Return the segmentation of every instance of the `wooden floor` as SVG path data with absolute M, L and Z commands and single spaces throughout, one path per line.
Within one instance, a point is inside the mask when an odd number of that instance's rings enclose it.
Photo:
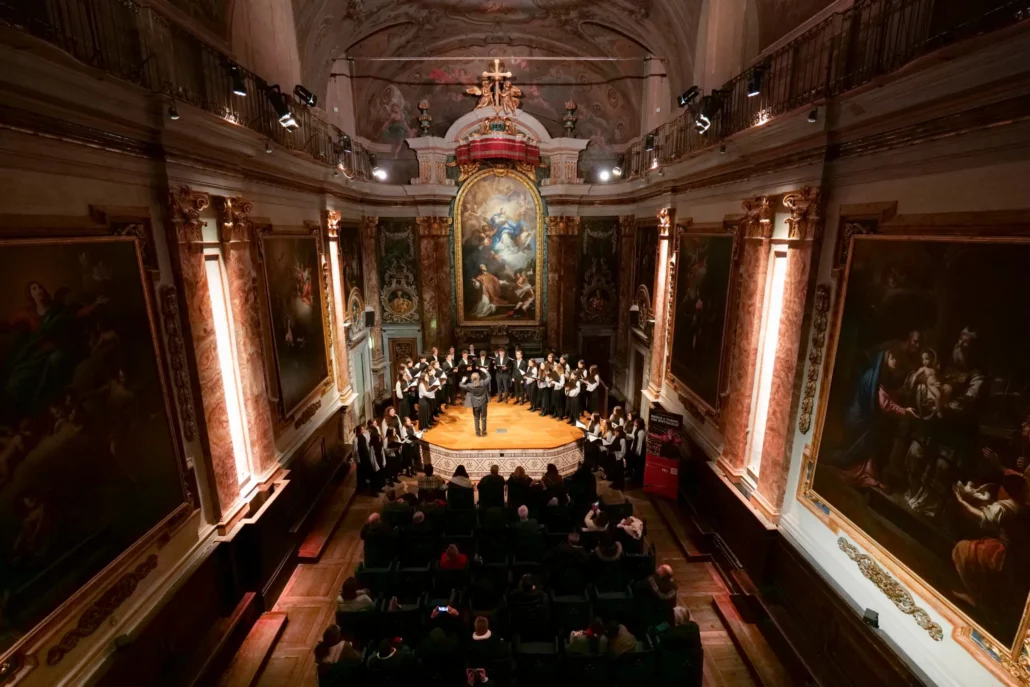
M 299 564 L 273 610 L 287 613 L 289 619 L 284 632 L 257 683 L 258 687 L 318 687 L 312 651 L 325 627 L 335 620 L 335 598 L 345 579 L 354 572 L 362 556 L 362 545 L 358 532 L 368 514 L 381 506 L 380 499 L 359 494 L 317 564 Z M 648 523 L 649 536 L 656 545 L 658 562 L 671 564 L 679 588 L 678 603 L 689 608 L 695 621 L 699 623 L 705 656 L 703 682 L 704 687 L 751 687 L 757 684 L 731 635 L 727 624 L 715 609 L 717 603 L 725 613 L 735 614 L 727 589 L 712 563 L 688 561 L 676 538 L 647 496 L 638 490 L 626 493 L 633 503 L 635 511 Z M 606 483 L 599 481 L 599 491 L 606 492 Z M 728 621 L 733 622 L 737 619 L 730 615 Z M 684 542 L 690 552 L 692 544 Z
M 508 404 L 491 401 L 487 413 L 487 437 L 476 437 L 472 410 L 463 406 L 455 406 L 441 413 L 435 426 L 426 432 L 422 439 L 448 450 L 503 449 L 509 448 L 532 449 L 548 449 L 560 447 L 583 437 L 583 431 L 565 422 L 543 417 L 528 410 L 528 405 L 516 406 L 513 402 Z

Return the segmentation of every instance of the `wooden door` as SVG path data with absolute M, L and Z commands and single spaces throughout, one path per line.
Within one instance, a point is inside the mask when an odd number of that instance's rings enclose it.
M 634 360 L 632 385 L 630 391 L 630 402 L 633 403 L 633 411 L 640 413 L 643 406 L 643 387 L 645 360 L 644 355 L 638 350 L 633 351 Z
M 395 397 L 393 391 L 401 363 L 410 358 L 417 363 L 419 355 L 416 338 L 389 338 L 391 369 L 391 376 L 388 385 L 391 391 L 391 398 Z

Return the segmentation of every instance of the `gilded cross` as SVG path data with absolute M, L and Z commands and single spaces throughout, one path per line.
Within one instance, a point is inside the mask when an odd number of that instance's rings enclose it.
M 498 109 L 501 105 L 501 98 L 502 82 L 514 75 L 509 71 L 502 72 L 500 60 L 496 57 L 494 60 L 493 72 L 483 71 L 482 78 L 495 81 L 491 86 L 491 91 L 494 107 Z

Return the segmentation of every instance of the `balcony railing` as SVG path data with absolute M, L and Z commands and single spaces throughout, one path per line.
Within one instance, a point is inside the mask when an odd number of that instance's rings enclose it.
M 225 55 L 153 10 L 129 0 L 0 0 L 0 21 L 55 45 L 85 64 L 169 98 L 169 102 L 187 103 L 254 131 L 288 149 L 305 154 L 315 161 L 329 165 L 343 164 L 346 171 L 366 180 L 371 176 L 370 156 L 365 149 L 333 125 L 321 119 L 289 93 L 290 86 L 284 84 L 283 101 L 299 126 L 289 131 L 280 124 L 280 116 L 267 96 L 268 84 L 256 75 L 235 64 Z M 234 90 L 247 93 L 238 96 Z
M 1030 17 L 1030 0 L 858 0 L 851 8 L 827 18 L 757 63 L 762 72 L 759 94 L 750 97 L 753 73 L 752 68 L 731 80 L 705 103 L 711 127 L 703 134 L 695 122 L 703 101 L 699 96 L 682 115 L 658 128 L 626 150 L 623 178 L 632 178 L 719 143 L 727 137 L 763 123 L 776 116 L 843 94 L 941 47 L 972 36 L 1003 28 Z

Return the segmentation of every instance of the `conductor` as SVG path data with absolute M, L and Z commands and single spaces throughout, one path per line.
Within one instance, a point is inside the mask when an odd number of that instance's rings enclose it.
M 490 398 L 490 374 L 484 371 L 481 378 L 481 372 L 472 372 L 471 381 L 467 383 L 463 378 L 460 388 L 466 392 L 465 405 L 473 409 L 475 427 L 477 436 L 486 436 L 487 430 L 487 408 Z

